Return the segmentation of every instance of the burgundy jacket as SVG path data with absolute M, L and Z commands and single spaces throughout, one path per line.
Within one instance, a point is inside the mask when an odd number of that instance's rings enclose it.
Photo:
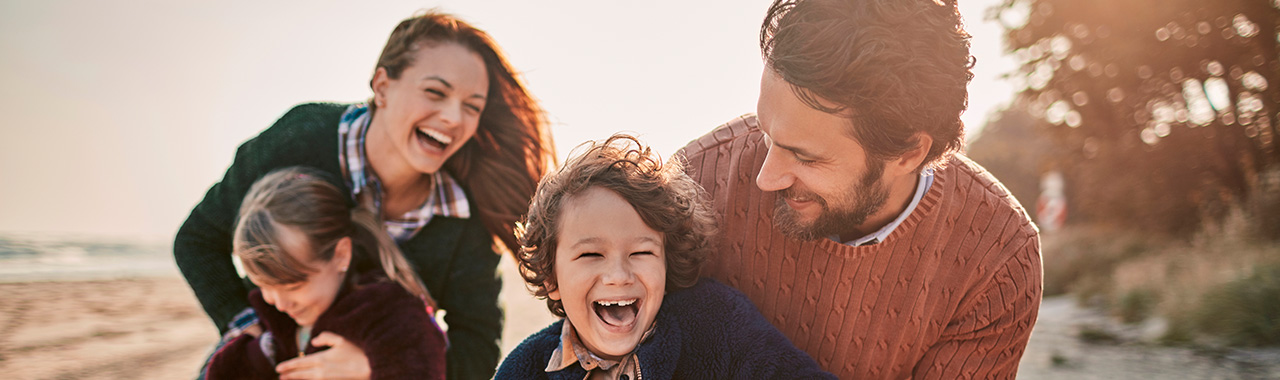
M 371 370 L 371 379 L 444 379 L 446 340 L 442 331 L 429 313 L 423 301 L 384 277 L 364 275 L 354 289 L 342 289 L 332 305 L 317 320 L 312 329 L 312 338 L 328 331 L 335 333 L 362 349 L 368 359 Z M 299 350 L 296 343 L 297 324 L 288 316 L 264 301 L 260 290 L 254 289 L 249 296 L 250 303 L 257 313 L 265 331 L 273 337 L 266 342 L 247 334 L 239 336 L 221 348 L 212 358 L 206 371 L 206 379 L 277 379 L 275 365 L 298 356 Z M 311 354 L 327 349 L 308 344 L 304 353 Z M 264 344 L 274 351 L 274 362 L 263 349 Z

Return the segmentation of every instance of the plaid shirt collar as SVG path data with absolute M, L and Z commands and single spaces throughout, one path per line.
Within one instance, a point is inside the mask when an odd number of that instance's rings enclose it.
M 342 116 L 338 129 L 339 137 L 339 154 L 344 180 L 351 190 L 352 199 L 358 199 L 364 194 L 371 196 L 376 209 L 380 210 L 382 206 L 382 184 L 368 163 L 365 147 L 366 136 L 372 115 L 365 103 L 350 105 Z M 387 217 L 383 224 L 390 236 L 400 243 L 409 240 L 435 216 L 440 216 L 466 219 L 470 217 L 469 203 L 461 186 L 445 171 L 441 170 L 431 175 L 430 188 L 430 196 L 420 207 L 397 217 Z
M 635 350 L 616 361 L 601 358 L 587 349 L 580 340 L 576 331 L 571 322 L 568 318 L 564 318 L 560 338 L 560 345 L 554 350 L 544 372 L 554 372 L 566 369 L 577 362 L 588 373 L 583 380 L 592 378 L 592 373 L 601 373 L 611 379 L 620 379 L 622 374 L 633 379 L 639 379 L 641 371 Z M 646 341 L 653 335 L 655 326 L 651 325 L 642 337 L 640 344 Z

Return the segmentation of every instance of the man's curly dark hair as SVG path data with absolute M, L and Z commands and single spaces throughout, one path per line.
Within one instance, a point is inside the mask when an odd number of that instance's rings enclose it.
M 685 174 L 681 162 L 675 161 L 664 164 L 658 156 L 632 136 L 616 133 L 603 143 L 589 142 L 578 148 L 586 147 L 586 151 L 570 159 L 564 167 L 542 179 L 533 198 L 526 219 L 516 227 L 516 236 L 521 246 L 517 258 L 521 274 L 536 297 L 547 298 L 548 307 L 554 315 L 565 317 L 562 301 L 549 299 L 547 295 L 558 288 L 554 270 L 560 213 L 566 203 L 589 188 L 600 187 L 617 193 L 633 207 L 646 225 L 661 234 L 664 245 L 666 272 L 665 290 L 669 292 L 691 286 L 697 281 L 701 267 L 711 248 L 711 238 L 717 228 L 706 193 L 699 184 Z
M 918 145 L 917 132 L 924 132 L 934 140 L 922 163 L 922 167 L 940 167 L 952 153 L 961 149 L 964 137 L 960 115 L 967 106 L 967 85 L 973 76 L 971 70 L 975 61 L 969 52 L 970 36 L 964 29 L 954 0 L 774 0 L 761 27 L 760 42 L 766 66 L 791 85 L 798 97 L 812 108 L 847 117 L 851 123 L 848 133 L 866 149 L 872 160 L 883 161 L 899 157 Z

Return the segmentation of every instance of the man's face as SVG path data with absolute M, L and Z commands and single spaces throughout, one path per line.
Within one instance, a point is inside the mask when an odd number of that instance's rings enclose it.
M 769 68 L 764 69 L 757 111 L 760 127 L 769 143 L 768 154 L 755 181 L 761 190 L 778 192 L 774 222 L 784 234 L 803 240 L 810 240 L 857 231 L 868 232 L 863 226 L 869 217 L 882 210 L 889 195 L 889 189 L 881 178 L 886 163 L 869 158 L 861 145 L 845 132 L 850 122 L 847 118 L 814 109 L 805 104 L 794 92 L 791 86 Z

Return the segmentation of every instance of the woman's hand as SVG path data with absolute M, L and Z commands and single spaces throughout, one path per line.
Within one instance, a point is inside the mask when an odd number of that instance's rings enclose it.
M 275 368 L 282 380 L 341 379 L 369 379 L 371 372 L 367 357 L 362 350 L 340 336 L 329 332 L 323 332 L 312 340 L 311 344 L 318 347 L 331 347 L 327 350 L 283 362 Z

